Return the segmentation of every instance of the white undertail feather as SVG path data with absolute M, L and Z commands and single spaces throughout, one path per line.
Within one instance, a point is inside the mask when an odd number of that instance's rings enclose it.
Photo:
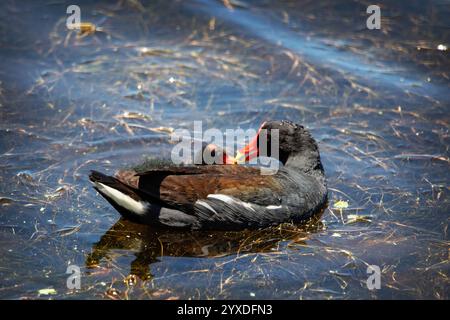
M 149 204 L 147 202 L 139 201 L 135 200 L 129 196 L 117 190 L 99 182 L 94 182 L 99 191 L 111 199 L 115 202 L 120 206 L 130 211 L 139 215 L 144 215 L 146 212 Z

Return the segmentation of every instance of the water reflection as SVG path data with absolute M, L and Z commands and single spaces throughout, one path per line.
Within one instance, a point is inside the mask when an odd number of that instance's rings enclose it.
M 150 271 L 151 264 L 158 262 L 160 257 L 166 256 L 181 257 L 216 258 L 235 254 L 271 252 L 278 249 L 280 242 L 286 241 L 291 244 L 306 245 L 308 234 L 322 230 L 323 225 L 319 220 L 322 213 L 319 213 L 315 218 L 304 225 L 300 226 L 285 224 L 276 227 L 259 230 L 229 231 L 198 231 L 161 229 L 145 225 L 137 224 L 124 219 L 119 220 L 92 246 L 92 251 L 87 257 L 85 262 L 87 269 L 93 269 L 99 266 L 103 260 L 109 261 L 117 258 L 117 250 L 123 250 L 134 253 L 135 259 L 130 262 L 130 274 L 138 276 L 142 280 L 150 280 L 153 276 Z

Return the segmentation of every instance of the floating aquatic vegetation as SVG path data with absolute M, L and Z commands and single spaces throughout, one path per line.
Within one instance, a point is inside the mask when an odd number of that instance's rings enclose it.
M 151 120 L 151 117 L 147 115 L 143 114 L 139 112 L 133 112 L 127 111 L 122 114 L 115 117 L 117 119 L 132 119 L 137 120 L 135 119 L 142 120 L 148 121 Z
M 39 3 L 43 10 L 29 12 L 29 20 L 23 20 L 21 8 L 8 11 L 9 3 L 2 4 L 8 13 L 0 23 L 5 26 L 20 24 L 20 29 L 3 28 L 1 54 L 0 104 L 2 109 L 0 120 L 0 253 L 4 258 L 0 296 L 7 298 L 35 297 L 41 289 L 51 298 L 168 299 L 266 298 L 375 298 L 448 299 L 449 126 L 448 113 L 448 62 L 445 25 L 447 9 L 426 10 L 422 1 L 403 3 L 391 3 L 379 33 L 362 30 L 361 17 L 350 12 L 361 5 L 358 0 L 347 6 L 331 1 L 278 2 L 274 4 L 246 4 L 236 1 L 211 2 L 212 10 L 205 13 L 188 1 L 174 6 L 160 0 L 151 2 L 125 1 L 85 5 L 86 22 L 83 35 L 67 31 L 63 14 L 54 16 L 47 1 Z M 209 128 L 255 128 L 266 119 L 288 119 L 307 125 L 319 143 L 329 188 L 329 207 L 324 210 L 321 220 L 302 225 L 287 224 L 263 230 L 236 232 L 202 232 L 157 230 L 118 220 L 118 216 L 92 189 L 87 178 L 89 170 L 101 168 L 112 174 L 118 169 L 138 166 L 135 170 L 166 164 L 171 150 L 168 134 L 201 118 Z M 57 275 L 64 274 L 67 263 L 80 265 L 83 275 L 83 289 L 70 293 Z M 367 264 L 380 264 L 384 280 L 381 291 L 371 292 L 361 285 L 367 277 Z M 229 20 L 216 13 L 233 10 Z M 321 49 L 309 52 L 311 42 Z M 40 24 L 39 33 L 33 32 L 37 20 Z M 47 288 L 49 279 L 55 282 L 54 288 Z M 348 63 L 337 67 L 335 61 Z
M 151 128 L 149 129 L 155 132 L 159 132 L 166 133 L 170 134 L 174 132 L 174 129 L 170 127 L 166 127 L 160 126 L 161 127 L 157 127 Z
M 89 35 L 94 33 L 98 30 L 95 24 L 94 24 L 90 22 L 81 22 L 79 25 L 79 33 L 82 37 L 83 36 Z
M 347 209 L 349 205 L 348 201 L 340 200 L 336 202 L 333 205 L 334 208 L 339 209 Z
M 56 295 L 57 293 L 57 291 L 53 288 L 47 288 L 43 289 L 40 289 L 38 292 L 39 295 Z
M 346 223 L 349 224 L 359 222 L 371 222 L 371 218 L 370 216 L 360 215 L 347 215 L 347 219 Z
M 6 197 L 0 197 L 0 204 L 6 206 L 4 205 L 8 205 L 12 203 L 13 203 L 14 200 L 10 198 Z

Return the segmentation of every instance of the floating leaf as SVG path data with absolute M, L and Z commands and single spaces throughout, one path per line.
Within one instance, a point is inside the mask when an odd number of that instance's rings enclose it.
M 38 291 L 39 295 L 53 295 L 57 294 L 57 291 L 55 289 L 51 288 L 44 288 L 46 289 L 41 289 Z
M 80 32 L 78 33 L 81 35 L 87 35 L 95 33 L 97 29 L 95 24 L 88 22 L 82 22 L 81 24 L 80 22 L 79 28 Z
M 344 209 L 348 208 L 349 204 L 347 201 L 340 200 L 336 202 L 335 202 L 333 206 L 334 208 L 339 209 Z

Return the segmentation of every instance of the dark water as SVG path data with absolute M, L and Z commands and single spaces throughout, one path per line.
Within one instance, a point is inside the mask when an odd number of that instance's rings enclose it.
M 449 192 L 450 50 L 450 26 L 448 1 L 385 1 L 381 7 L 382 21 L 381 30 L 366 29 L 366 1 L 140 1 L 92 3 L 78 0 L 83 21 L 95 23 L 102 30 L 82 36 L 65 28 L 67 1 L 3 1 L 0 10 L 0 298 L 76 298 L 165 299 L 189 298 L 378 299 L 449 299 Z M 161 231 L 119 220 L 118 213 L 92 189 L 86 175 L 92 168 L 112 173 L 119 168 L 135 164 L 147 157 L 168 157 L 172 146 L 168 141 L 168 131 L 179 128 L 192 129 L 194 119 L 203 121 L 204 128 L 255 128 L 266 119 L 288 119 L 308 126 L 319 143 L 330 190 L 329 205 L 319 222 L 304 226 L 285 225 L 267 230 L 216 233 L 212 232 Z M 81 267 L 81 290 L 73 291 L 66 287 L 68 264 Z M 367 290 L 367 265 L 381 266 L 381 290 Z M 338 209 L 340 199 L 349 207 Z M 47 296 L 41 289 L 53 289 Z

